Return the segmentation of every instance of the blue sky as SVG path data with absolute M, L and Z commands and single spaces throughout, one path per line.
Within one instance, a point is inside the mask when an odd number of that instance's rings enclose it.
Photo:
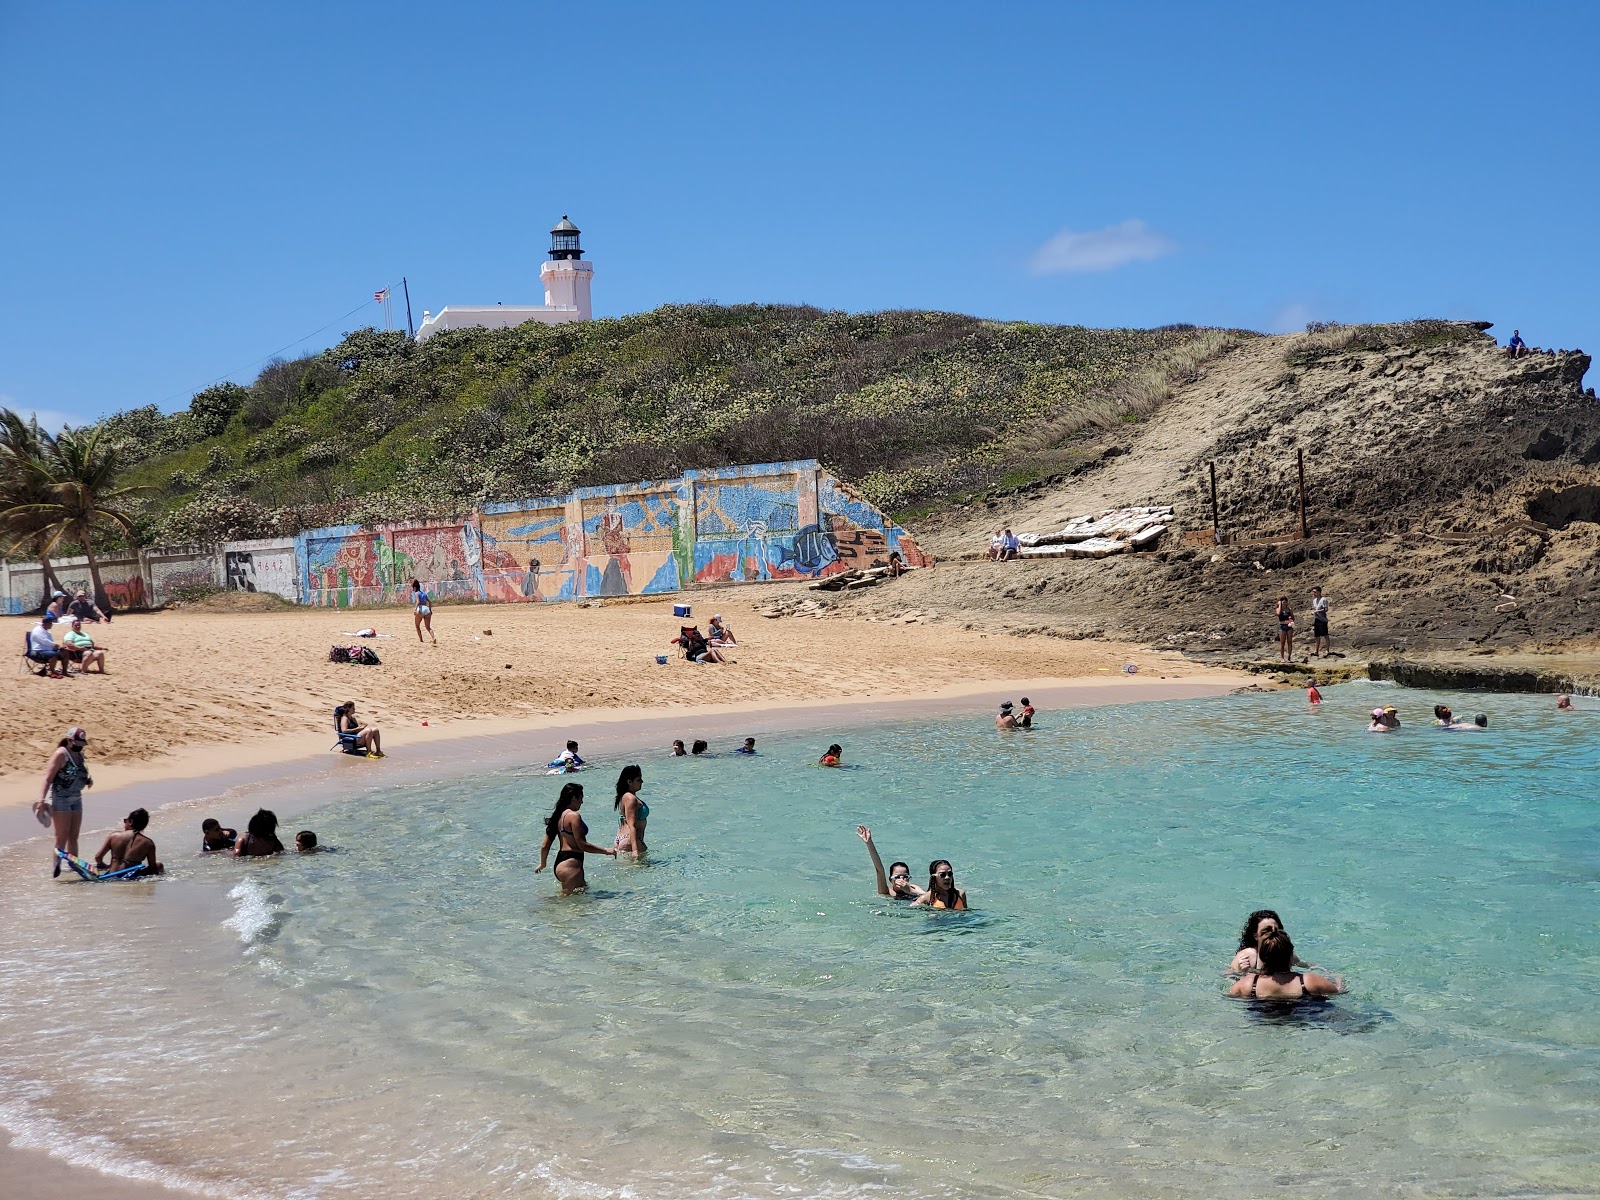
M 1428 315 L 1492 319 L 1502 340 L 1517 326 L 1532 344 L 1600 349 L 1595 267 L 1600 258 L 1600 89 L 1592 66 L 1600 4 L 1391 4 L 1380 5 L 760 4 L 40 4 L 0 0 L 0 98 L 7 114 L 0 188 L 0 404 L 80 420 L 153 401 L 170 410 L 220 375 L 249 382 L 264 356 L 310 352 L 381 316 L 371 292 L 408 276 L 415 314 L 451 303 L 542 303 L 537 277 L 552 223 L 566 212 L 583 228 L 597 315 L 629 314 L 668 302 L 801 302 L 837 309 L 936 308 L 998 318 L 1119 326 L 1187 322 L 1286 331 L 1313 319 L 1386 320 Z

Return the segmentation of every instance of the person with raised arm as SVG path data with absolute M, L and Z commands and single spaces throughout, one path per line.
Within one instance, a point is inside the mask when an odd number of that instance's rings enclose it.
M 857 825 L 857 833 L 866 846 L 874 869 L 878 894 L 892 898 L 916 902 L 923 894 L 923 889 L 911 881 L 909 865 L 901 861 L 891 862 L 887 876 L 869 828 L 864 825 Z

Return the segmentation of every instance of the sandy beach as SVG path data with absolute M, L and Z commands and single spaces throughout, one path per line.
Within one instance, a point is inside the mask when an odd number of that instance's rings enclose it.
M 668 644 L 679 626 L 670 601 L 578 606 L 440 606 L 433 620 L 439 645 L 418 643 L 408 609 L 243 611 L 189 609 L 125 616 L 91 631 L 107 649 L 109 673 L 48 680 L 15 669 L 0 685 L 0 704 L 16 717 L 0 754 L 0 805 L 22 805 L 37 795 L 39 772 L 65 727 L 85 725 L 100 796 L 111 787 L 200 777 L 293 761 L 329 749 L 333 706 L 354 699 L 364 719 L 383 728 L 385 750 L 398 760 L 419 745 L 461 733 L 510 734 L 519 729 L 551 728 L 701 709 L 729 711 L 845 700 L 871 702 L 973 689 L 976 709 L 1012 695 L 987 695 L 990 684 L 1043 688 L 1058 681 L 1121 678 L 1129 661 L 1140 669 L 1126 680 L 1140 685 L 1217 676 L 1215 670 L 1135 645 L 984 633 L 935 617 L 910 623 L 811 617 L 762 618 L 755 611 L 787 588 L 748 588 L 694 601 L 696 621 L 720 611 L 740 640 L 727 666 L 690 665 Z M 383 660 L 377 667 L 328 663 L 330 645 L 358 642 L 349 634 L 367 626 L 392 636 L 365 641 Z M 19 638 L 28 620 L 12 621 Z

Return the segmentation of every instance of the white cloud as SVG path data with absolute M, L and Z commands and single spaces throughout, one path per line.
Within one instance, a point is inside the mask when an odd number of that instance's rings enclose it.
M 1096 230 L 1079 232 L 1064 229 L 1045 242 L 1035 253 L 1030 264 L 1032 273 L 1040 275 L 1110 270 L 1133 262 L 1154 260 L 1173 251 L 1177 246 L 1171 239 L 1148 228 L 1142 220 L 1130 219 L 1117 224 Z
M 10 396 L 0 393 L 0 407 L 15 411 L 25 418 L 31 416 L 35 418 L 42 429 L 51 433 L 57 433 L 65 426 L 70 425 L 76 427 L 85 423 L 81 417 L 57 410 L 28 408 Z

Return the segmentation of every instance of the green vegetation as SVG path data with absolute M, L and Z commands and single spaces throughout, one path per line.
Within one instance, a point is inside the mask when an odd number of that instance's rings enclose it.
M 187 411 L 167 416 L 150 407 L 117 414 L 100 427 L 135 461 L 123 481 L 153 489 L 138 523 L 142 541 L 170 543 L 268 535 L 339 522 L 417 519 L 460 512 L 476 503 L 559 494 L 574 486 L 671 477 L 688 468 L 815 457 L 889 511 L 924 506 L 1010 478 L 1042 477 L 1073 462 L 1084 437 L 1148 415 L 1176 380 L 1242 336 L 1186 327 L 1141 331 L 993 322 L 934 312 L 836 313 L 801 307 L 694 305 L 587 323 L 447 332 L 419 344 L 400 334 L 361 329 L 324 354 L 269 365 L 251 387 L 223 384 L 198 393 Z
M 101 532 L 111 529 L 131 536 L 135 522 L 123 506 L 133 498 L 137 489 L 119 485 L 119 443 L 100 428 L 66 430 L 54 435 L 42 431 L 34 419 L 24 420 L 11 410 L 0 410 L 0 547 L 7 553 L 20 553 L 40 558 L 48 585 L 60 587 L 48 560 L 66 547 L 80 548 L 86 556 L 97 604 L 107 604 L 93 545 Z
M 1291 369 L 1312 366 L 1327 358 L 1344 353 L 1383 351 L 1396 348 L 1426 349 L 1475 342 L 1482 337 L 1482 329 L 1472 322 L 1456 322 L 1432 319 L 1419 319 L 1400 323 L 1377 325 L 1346 325 L 1318 322 L 1307 326 L 1306 334 L 1293 340 L 1284 351 L 1284 361 Z

